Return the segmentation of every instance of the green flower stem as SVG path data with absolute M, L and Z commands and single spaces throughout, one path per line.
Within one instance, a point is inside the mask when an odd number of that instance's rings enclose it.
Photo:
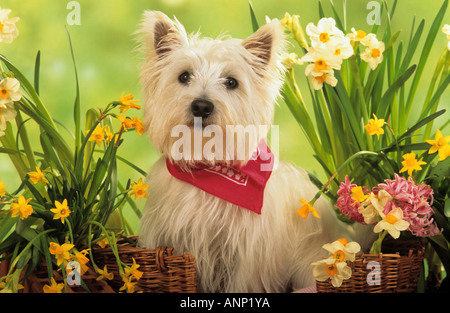
M 328 131 L 328 132 L 330 139 L 331 148 L 332 152 L 335 157 L 335 159 L 339 160 L 339 156 L 341 155 L 337 150 L 336 144 L 341 141 L 336 138 L 336 136 L 337 132 L 332 129 L 334 129 L 331 118 L 329 109 L 328 109 L 326 101 L 323 90 L 319 90 L 321 91 L 317 92 L 318 97 L 322 112 L 322 114 L 325 120 L 325 126 Z
M 352 71 L 352 75 L 359 95 L 359 100 L 361 109 L 363 116 L 364 125 L 367 125 L 369 122 L 369 117 L 367 109 L 367 105 L 365 100 L 363 87 L 359 76 L 359 70 L 356 58 L 357 57 L 353 56 L 349 58 L 350 66 Z M 366 137 L 366 141 L 368 145 L 368 150 L 373 150 L 373 144 L 372 139 L 368 133 L 369 132 L 364 132 Z
M 100 223 L 96 221 L 88 221 L 87 224 L 91 224 L 89 230 L 90 235 L 89 236 L 89 248 L 91 248 L 91 225 L 93 225 L 97 226 L 101 229 L 108 240 L 109 243 L 113 253 L 116 258 L 117 263 L 118 265 L 119 271 L 122 275 L 124 273 L 122 265 L 122 261 L 120 259 L 115 240 L 115 238 L 114 234 L 111 234 L 113 238 L 110 237 L 105 227 Z M 94 263 L 92 255 L 90 253 L 91 257 L 91 260 L 94 266 L 94 267 L 98 268 Z
M 332 168 L 333 160 L 331 155 L 327 154 L 324 149 L 320 140 L 315 130 L 313 123 L 305 105 L 303 98 L 299 89 L 296 83 L 294 71 L 292 68 L 288 73 L 286 77 L 287 79 L 287 83 L 284 88 L 284 95 L 285 101 L 292 113 L 295 118 L 303 130 L 318 157 L 325 163 L 328 168 Z M 291 100 L 289 99 L 294 98 Z
M 16 120 L 17 126 L 19 130 L 20 137 L 27 157 L 30 169 L 35 169 L 36 165 L 36 163 L 33 151 L 31 147 L 31 146 L 26 128 L 23 122 L 23 119 L 20 111 L 21 110 L 17 111 Z
M 379 233 L 379 235 L 378 239 L 374 241 L 370 250 L 370 254 L 379 254 L 381 251 L 382 242 L 386 235 L 387 235 L 387 231 L 385 229 L 383 232 Z
M 65 220 L 65 222 L 66 222 L 69 229 L 69 235 L 71 244 L 72 243 L 74 243 L 74 239 L 73 232 L 72 228 L 71 223 L 67 217 Z

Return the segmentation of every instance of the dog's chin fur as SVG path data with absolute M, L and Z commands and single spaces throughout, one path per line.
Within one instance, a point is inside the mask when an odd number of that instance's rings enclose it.
M 198 35 L 188 36 L 180 23 L 172 20 L 160 12 L 145 12 L 141 32 L 142 49 L 145 55 L 141 77 L 144 101 L 144 124 L 155 147 L 163 156 L 148 173 L 149 197 L 142 219 L 139 238 L 141 247 L 173 246 L 177 252 L 187 251 L 195 257 L 198 279 L 198 291 L 209 292 L 284 292 L 314 284 L 311 263 L 327 256 L 321 245 L 344 237 L 348 240 L 356 240 L 364 247 L 370 240 L 366 232 L 359 232 L 338 220 L 331 204 L 321 197 L 315 204 L 321 218 L 309 217 L 303 220 L 296 212 L 300 205 L 299 199 L 311 200 L 318 190 L 311 182 L 306 172 L 288 163 L 278 162 L 266 185 L 261 215 L 234 205 L 173 177 L 166 168 L 166 158 L 171 159 L 171 148 L 175 139 L 170 137 L 173 127 L 180 124 L 190 126 L 193 117 L 189 114 L 189 105 L 195 98 L 202 97 L 214 103 L 215 109 L 208 122 L 224 129 L 225 125 L 270 125 L 273 117 L 274 105 L 282 85 L 283 69 L 281 65 L 281 54 L 284 48 L 283 31 L 277 21 L 267 24 L 245 40 L 229 39 L 225 40 L 199 39 Z M 239 82 L 239 89 L 229 90 L 223 87 L 223 80 L 227 75 L 235 77 Z M 187 70 L 192 72 L 192 81 L 186 86 L 178 83 L 178 75 Z M 181 167 L 187 170 L 197 165 L 198 161 L 182 161 L 175 161 Z M 208 164 L 216 162 L 202 159 Z M 260 134 L 258 141 L 266 134 Z

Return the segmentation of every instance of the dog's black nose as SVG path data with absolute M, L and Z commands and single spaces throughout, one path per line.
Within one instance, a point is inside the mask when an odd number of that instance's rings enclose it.
M 211 101 L 200 99 L 196 99 L 198 100 L 194 100 L 191 104 L 191 112 L 193 113 L 194 117 L 198 117 L 207 118 L 214 110 L 214 105 Z

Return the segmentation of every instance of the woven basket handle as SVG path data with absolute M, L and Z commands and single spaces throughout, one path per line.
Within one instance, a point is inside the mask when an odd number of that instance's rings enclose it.
M 167 271 L 168 270 L 165 263 L 164 258 L 167 256 L 171 256 L 173 252 L 173 248 L 171 247 L 170 247 L 161 246 L 156 248 L 156 265 L 157 269 L 161 272 Z

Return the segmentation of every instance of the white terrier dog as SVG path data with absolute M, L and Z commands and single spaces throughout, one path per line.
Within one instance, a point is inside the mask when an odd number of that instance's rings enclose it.
M 274 21 L 265 25 L 245 40 L 231 39 L 201 39 L 198 34 L 188 36 L 180 23 L 159 12 L 149 11 L 144 14 L 140 38 L 145 56 L 141 76 L 145 106 L 144 125 L 154 146 L 164 156 L 152 167 L 146 181 L 150 186 L 149 198 L 141 221 L 140 242 L 141 247 L 173 246 L 177 252 L 190 252 L 196 259 L 199 292 L 285 292 L 314 284 L 311 263 L 325 257 L 322 245 L 344 237 L 354 241 L 352 230 L 337 219 L 331 204 L 321 197 L 314 205 L 321 219 L 311 216 L 304 220 L 296 212 L 301 206 L 299 199 L 311 200 L 318 191 L 306 172 L 287 163 L 280 162 L 269 171 L 246 174 L 239 170 L 255 160 L 255 154 L 247 153 L 244 160 L 236 161 L 236 149 L 230 149 L 227 137 L 227 150 L 215 147 L 214 151 L 199 158 L 184 150 L 182 159 L 174 157 L 174 146 L 179 140 L 173 132 L 180 125 L 192 131 L 188 141 L 194 141 L 196 133 L 216 124 L 215 132 L 226 131 L 227 126 L 271 125 L 275 105 L 283 80 L 282 54 L 285 45 L 280 22 Z M 257 136 L 252 151 L 267 133 L 262 130 Z M 260 145 L 259 155 L 265 155 L 264 145 Z M 205 138 L 201 138 L 201 147 L 206 147 Z M 245 184 L 254 184 L 253 189 Z M 201 117 L 201 124 L 195 123 Z

